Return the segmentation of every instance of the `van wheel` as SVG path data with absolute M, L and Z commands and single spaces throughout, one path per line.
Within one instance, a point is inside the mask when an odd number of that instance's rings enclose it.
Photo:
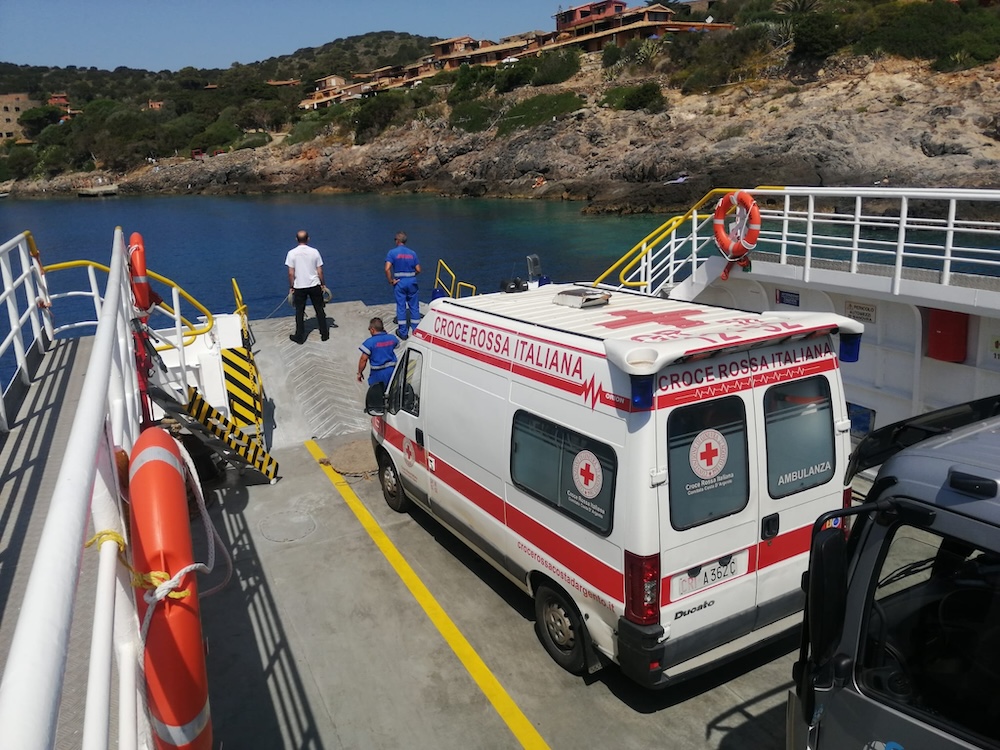
M 403 492 L 396 469 L 391 459 L 383 453 L 379 458 L 379 476 L 385 500 L 390 508 L 401 513 L 408 510 L 410 502 Z
M 561 589 L 542 584 L 535 593 L 536 632 L 547 652 L 561 667 L 574 674 L 582 674 L 586 665 L 584 648 L 585 640 L 585 627 L 578 610 Z

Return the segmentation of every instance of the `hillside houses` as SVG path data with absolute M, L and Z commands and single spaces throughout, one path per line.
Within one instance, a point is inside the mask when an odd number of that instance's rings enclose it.
M 621 47 L 634 40 L 661 38 L 667 34 L 691 32 L 728 31 L 734 27 L 730 24 L 675 22 L 673 10 L 661 4 L 629 8 L 623 0 L 601 0 L 558 12 L 555 16 L 556 30 L 549 32 L 535 31 L 504 38 L 498 43 L 465 36 L 445 40 L 431 44 L 432 54 L 408 66 L 387 66 L 363 75 L 355 75 L 356 82 L 349 84 L 342 77 L 330 75 L 316 80 L 316 90 L 299 104 L 300 109 L 312 110 L 390 89 L 412 87 L 443 70 L 456 70 L 463 65 L 480 65 L 491 66 L 572 46 L 587 52 L 598 52 L 611 43 Z

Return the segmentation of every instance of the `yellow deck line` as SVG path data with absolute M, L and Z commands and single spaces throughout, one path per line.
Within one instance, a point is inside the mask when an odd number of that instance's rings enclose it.
M 548 745 L 465 638 L 362 503 L 348 483 L 330 464 L 326 456 L 315 441 L 309 440 L 305 445 L 359 521 L 389 562 L 487 698 L 523 747 L 535 750 L 547 749 Z

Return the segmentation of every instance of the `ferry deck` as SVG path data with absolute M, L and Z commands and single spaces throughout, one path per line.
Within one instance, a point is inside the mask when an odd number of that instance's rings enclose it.
M 420 510 L 398 515 L 385 505 L 377 479 L 363 403 L 365 386 L 355 380 L 359 348 L 373 314 L 392 319 L 392 309 L 345 301 L 326 308 L 336 325 L 328 342 L 321 342 L 313 320 L 307 319 L 308 340 L 301 347 L 287 339 L 294 326 L 291 317 L 252 321 L 255 357 L 265 386 L 271 455 L 280 464 L 277 482 L 249 482 L 232 469 L 206 488 L 209 514 L 233 563 L 232 577 L 219 593 L 201 600 L 215 749 L 460 748 L 567 748 L 608 744 L 623 748 L 784 748 L 785 697 L 791 681 L 793 639 L 739 659 L 706 676 L 660 692 L 649 692 L 624 679 L 613 665 L 586 679 L 567 674 L 548 657 L 534 633 L 532 601 Z M 6 661 L 36 546 L 58 479 L 94 338 L 56 339 L 27 386 L 27 395 L 0 441 L 0 549 L 0 648 Z M 74 748 L 96 746 L 82 734 L 88 694 L 87 667 L 98 551 L 94 546 L 80 551 L 83 561 L 54 743 L 38 747 Z M 136 747 L 137 738 L 117 730 L 117 684 L 112 680 L 108 747 Z M 225 562 L 217 558 L 214 572 L 198 579 L 203 591 L 225 580 Z M 195 520 L 195 558 L 204 559 L 207 537 Z

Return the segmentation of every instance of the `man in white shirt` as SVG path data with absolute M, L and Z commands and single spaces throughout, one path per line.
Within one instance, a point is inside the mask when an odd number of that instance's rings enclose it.
M 299 230 L 296 236 L 298 245 L 287 253 L 285 264 L 288 269 L 288 278 L 295 311 L 296 333 L 288 338 L 300 345 L 305 341 L 304 321 L 306 300 L 311 300 L 316 316 L 319 329 L 323 342 L 329 339 L 329 330 L 324 307 L 324 294 L 325 286 L 323 272 L 323 262 L 319 251 L 309 245 L 309 234 L 304 230 Z

